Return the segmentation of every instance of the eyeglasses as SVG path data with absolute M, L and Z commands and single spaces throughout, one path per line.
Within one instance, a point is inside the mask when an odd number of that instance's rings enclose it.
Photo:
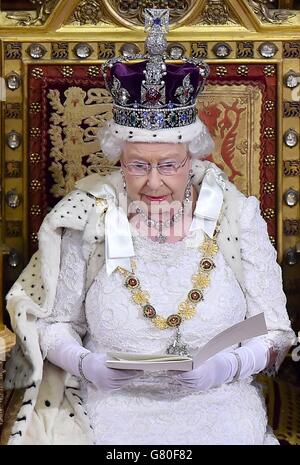
M 127 170 L 128 174 L 136 176 L 143 176 L 148 175 L 153 168 L 156 168 L 161 175 L 168 176 L 177 174 L 178 169 L 184 166 L 188 158 L 188 154 L 181 163 L 177 162 L 166 162 L 155 165 L 148 163 L 141 162 L 135 161 L 137 162 L 126 163 L 122 162 L 122 166 L 124 166 Z

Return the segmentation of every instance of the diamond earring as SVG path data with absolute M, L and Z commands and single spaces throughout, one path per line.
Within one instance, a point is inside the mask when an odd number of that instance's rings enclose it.
M 123 190 L 125 194 L 127 191 L 126 181 L 125 180 L 124 173 L 121 169 L 121 173 L 123 180 Z
M 192 182 L 193 172 L 191 169 L 189 172 L 189 175 L 187 185 L 185 189 L 184 196 L 184 203 L 188 203 L 190 200 L 192 192 L 191 191 Z

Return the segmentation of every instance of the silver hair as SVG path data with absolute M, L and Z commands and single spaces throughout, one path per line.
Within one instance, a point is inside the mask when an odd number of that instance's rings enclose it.
M 98 134 L 102 151 L 107 158 L 113 162 L 117 162 L 120 157 L 121 157 L 123 148 L 125 142 L 119 137 L 112 133 L 109 127 L 107 125 L 100 129 L 99 134 Z M 202 132 L 189 141 L 190 142 L 185 142 L 187 147 L 188 152 L 192 158 L 199 159 L 199 160 L 207 158 L 211 154 L 215 147 L 215 144 L 206 126 L 204 126 Z M 154 142 L 149 142 L 145 140 L 145 142 L 152 143 Z

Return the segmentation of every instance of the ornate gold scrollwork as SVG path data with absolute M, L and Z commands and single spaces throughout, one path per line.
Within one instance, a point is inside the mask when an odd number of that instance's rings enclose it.
M 19 26 L 43 25 L 56 5 L 59 0 L 29 0 L 34 6 L 36 10 L 35 17 L 29 12 L 23 12 L 11 14 L 11 13 L 6 14 L 6 17 L 9 19 L 15 20 Z
M 279 24 L 287 20 L 291 17 L 296 16 L 288 10 L 269 9 L 267 5 L 269 1 L 265 0 L 248 0 L 248 4 L 253 10 L 256 15 L 264 22 L 275 23 Z
M 224 25 L 230 23 L 236 24 L 236 22 L 232 14 L 224 0 L 208 0 L 202 12 L 201 17 L 197 20 L 193 22 L 199 24 L 216 25 Z
M 144 12 L 145 8 L 170 8 L 170 24 L 174 23 L 183 18 L 190 10 L 194 3 L 192 0 L 145 0 L 141 1 L 133 0 L 104 0 L 109 9 L 113 9 L 116 14 L 133 25 L 138 26 L 144 26 Z
M 100 22 L 107 22 L 107 21 L 103 7 L 102 2 L 98 0 L 82 0 L 78 5 L 72 15 L 69 21 L 70 24 L 74 23 L 78 23 L 81 25 L 91 24 L 96 25 Z
M 230 17 L 228 8 L 226 4 L 222 1 L 216 0 L 210 0 L 212 1 L 208 1 L 203 12 L 203 19 L 204 23 L 209 24 L 226 24 L 229 20 Z

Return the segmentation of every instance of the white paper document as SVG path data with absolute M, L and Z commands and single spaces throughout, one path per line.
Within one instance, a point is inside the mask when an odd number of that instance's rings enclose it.
M 215 336 L 191 357 L 187 356 L 182 356 L 163 354 L 143 354 L 119 352 L 110 352 L 106 354 L 108 358 L 106 365 L 111 368 L 122 369 L 151 370 L 174 370 L 187 371 L 196 368 L 215 354 L 232 346 L 254 337 L 262 335 L 267 333 L 267 329 L 264 314 L 260 313 L 228 328 Z

